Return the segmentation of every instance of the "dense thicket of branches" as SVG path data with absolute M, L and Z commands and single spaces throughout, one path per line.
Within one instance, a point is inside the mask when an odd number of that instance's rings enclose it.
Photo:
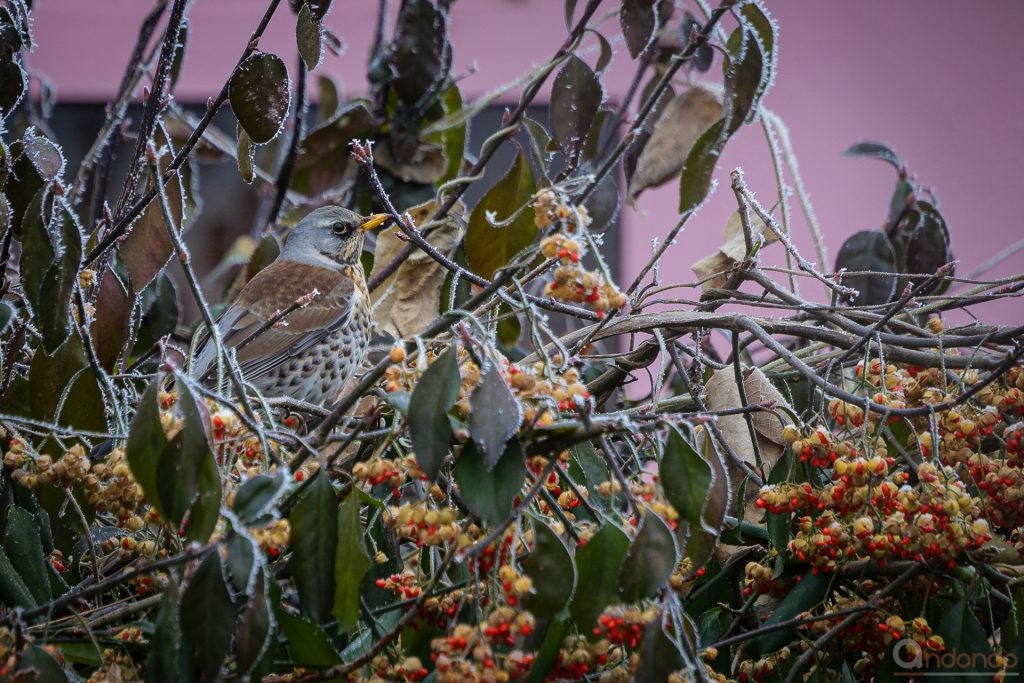
M 936 200 L 885 144 L 857 143 L 848 154 L 880 159 L 897 171 L 896 187 L 882 229 L 855 234 L 830 262 L 782 121 L 763 104 L 775 75 L 778 31 L 764 2 L 567 1 L 565 41 L 518 82 L 477 101 L 463 102 L 445 30 L 459 3 L 405 0 L 382 14 L 367 72 L 369 97 L 343 100 L 322 61 L 342 40 L 324 27 L 331 0 L 291 0 L 301 61 L 294 68 L 259 46 L 271 17 L 290 8 L 274 0 L 201 119 L 182 111 L 172 96 L 190 31 L 188 0 L 158 0 L 144 22 L 99 136 L 79 168 L 69 168 L 47 122 L 49 104 L 30 99 L 26 57 L 35 47 L 28 0 L 0 0 L 0 337 L 3 473 L 0 482 L 0 676 L 20 681 L 321 680 L 890 680 L 899 672 L 1011 676 L 1024 664 L 1022 545 L 1024 373 L 1022 327 L 944 326 L 944 313 L 1019 295 L 1024 275 L 995 281 L 955 277 L 949 230 Z M 258 392 L 216 337 L 217 369 L 207 383 L 189 373 L 195 342 L 230 298 L 280 252 L 280 236 L 309 210 L 327 203 L 391 215 L 391 227 L 363 254 L 377 334 L 370 360 L 346 390 L 323 407 Z M 202 287 L 181 236 L 197 218 L 202 159 L 233 157 L 244 180 L 262 189 L 257 239 L 231 254 L 225 291 Z M 679 208 L 635 280 L 615 282 L 601 245 L 621 202 L 666 182 L 679 185 Z M 692 266 L 697 280 L 661 259 L 718 184 L 737 202 L 721 248 Z M 731 137 L 745 125 L 761 127 L 778 181 L 756 197 L 741 172 L 716 163 Z M 467 146 L 469 121 L 495 97 L 518 97 L 478 150 Z M 602 77 L 612 58 L 634 60 L 636 77 L 623 102 L 605 102 Z M 473 207 L 463 197 L 518 133 L 515 161 Z M 802 211 L 817 248 L 812 261 L 793 244 L 794 205 Z M 312 290 L 275 315 L 256 334 L 280 325 L 321 293 Z M 525 115 L 550 81 L 550 127 Z M 307 72 L 318 69 L 319 107 L 307 112 Z M 229 105 L 236 130 L 217 131 L 212 118 Z M 622 387 L 648 379 L 648 395 L 630 401 Z M 178 315 L 188 298 L 201 313 L 195 321 Z M 128 105 L 143 97 L 141 114 L 128 119 Z M 168 274 L 184 273 L 182 292 Z

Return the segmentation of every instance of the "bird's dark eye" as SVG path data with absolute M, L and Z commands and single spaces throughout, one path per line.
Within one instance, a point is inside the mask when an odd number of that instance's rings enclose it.
M 344 223 L 339 221 L 333 223 L 331 227 L 332 231 L 336 234 L 344 234 L 347 228 Z

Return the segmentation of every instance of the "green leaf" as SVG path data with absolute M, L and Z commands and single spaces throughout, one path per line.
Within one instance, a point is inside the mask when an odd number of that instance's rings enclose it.
M 320 627 L 301 618 L 279 610 L 276 614 L 282 632 L 286 639 L 288 652 L 293 662 L 297 665 L 318 668 L 324 668 L 341 663 L 342 659 Z
M 149 683 L 162 683 L 166 681 L 178 681 L 187 680 L 186 675 L 190 672 L 190 668 L 182 665 L 188 661 L 183 661 L 182 634 L 179 611 L 180 593 L 178 584 L 172 574 L 166 585 L 154 623 L 154 628 L 145 669 L 145 680 Z
M 944 639 L 947 648 L 952 648 L 961 653 L 968 653 L 973 657 L 982 658 L 992 652 L 986 632 L 972 609 L 972 601 L 967 595 L 963 595 L 947 608 L 941 611 L 942 616 L 935 624 L 935 632 Z M 984 666 L 984 661 L 971 660 L 966 667 L 960 664 L 956 668 L 956 673 L 961 674 L 964 680 L 970 680 L 969 674 L 989 673 L 990 675 L 996 673 Z
M 301 0 L 302 3 L 311 9 L 312 15 L 317 20 L 322 22 L 331 9 L 334 0 Z
M 447 413 L 455 403 L 458 396 L 460 381 L 456 347 L 452 346 L 433 362 L 423 374 L 412 393 L 409 409 L 408 420 L 417 463 L 431 481 L 435 478 L 447 454 L 452 435 L 452 429 Z
M 136 353 L 143 353 L 165 335 L 173 332 L 177 325 L 179 314 L 177 290 L 173 280 L 165 273 L 161 273 L 144 289 L 139 300 L 139 308 L 141 315 L 134 351 Z
M 317 117 L 318 125 L 334 120 L 336 114 L 339 113 L 340 105 L 340 87 L 336 81 L 329 75 L 325 74 L 318 75 L 319 97 L 319 101 L 317 109 Z
M 266 589 L 267 576 L 265 569 L 261 568 L 257 572 L 252 588 L 247 594 L 247 603 L 238 621 L 235 631 L 234 653 L 237 667 L 242 674 L 249 673 L 267 648 L 272 646 L 273 623 L 271 617 L 271 609 Z
M 49 683 L 67 683 L 68 677 L 64 670 L 50 654 L 36 643 L 30 643 L 19 657 L 15 669 L 15 673 L 11 680 L 20 681 L 25 680 Z
M 233 509 L 235 513 L 243 523 L 250 525 L 268 513 L 269 508 L 283 488 L 284 478 L 279 472 L 273 476 L 267 475 L 257 475 L 243 484 L 236 493 L 233 504 Z
M 46 275 L 56 256 L 56 248 L 49 232 L 49 227 L 53 202 L 49 186 L 44 186 L 36 193 L 26 209 L 22 223 L 22 250 L 20 260 L 20 269 L 25 296 L 35 315 L 40 315 L 42 307 L 41 296 L 42 288 L 46 281 Z
M 445 171 L 437 182 L 439 186 L 453 179 L 459 175 L 465 158 L 465 150 L 467 139 L 468 123 L 464 121 L 440 133 L 441 143 L 445 159 Z M 453 84 L 444 94 L 441 101 L 445 117 L 451 117 L 462 113 L 463 100 L 457 85 Z
M 585 588 L 575 595 L 570 607 L 572 618 L 579 630 L 584 633 L 590 633 L 604 609 L 616 599 L 618 594 L 618 577 L 630 543 L 628 536 L 612 522 L 606 522 L 577 552 L 576 559 L 579 570 L 579 585 Z
M 45 556 L 41 542 L 37 519 L 34 515 L 20 506 L 15 505 L 8 508 L 6 526 L 4 532 L 3 548 L 13 567 L 23 580 L 36 602 L 44 603 L 50 600 L 52 596 Z
M 843 244 L 836 258 L 835 271 L 843 269 L 851 271 L 870 271 L 892 273 L 897 273 L 896 254 L 888 237 L 880 231 L 865 230 L 853 234 Z M 883 304 L 888 302 L 894 297 L 897 280 L 896 276 L 890 277 L 873 275 L 847 275 L 843 277 L 843 285 L 858 289 L 859 293 L 852 303 L 857 306 Z
M 256 144 L 264 144 L 276 137 L 282 128 L 290 107 L 291 89 L 287 69 L 283 61 L 275 55 L 257 50 L 242 62 L 230 78 L 229 97 L 232 109 L 242 127 Z
M 549 618 L 561 611 L 569 602 L 573 595 L 576 585 L 577 570 L 569 549 L 561 538 L 545 524 L 539 520 L 534 520 L 534 544 L 533 549 L 523 566 L 524 573 L 531 578 L 534 591 L 527 600 L 525 605 L 537 618 Z
M 953 262 L 954 258 L 950 248 L 951 240 L 949 230 L 943 216 L 932 204 L 922 201 L 917 203 L 914 210 L 921 216 L 916 222 L 917 226 L 907 242 L 905 250 L 905 272 L 922 274 L 922 276 L 909 278 L 915 287 L 925 281 L 928 275 L 936 272 L 944 265 Z M 950 285 L 948 279 L 941 282 L 935 282 L 921 290 L 920 295 L 936 293 L 940 285 L 943 291 Z
M 900 180 L 896 184 L 890 199 L 889 211 L 886 224 L 886 232 L 891 235 L 895 233 L 900 218 L 904 216 L 908 206 L 908 201 L 911 196 L 915 195 L 916 190 L 915 186 L 911 182 L 904 180 Z
M 37 606 L 36 600 L 5 552 L 0 548 L 0 602 L 14 607 L 31 608 Z
M 754 30 L 745 24 L 733 32 L 728 41 L 727 49 L 732 58 L 726 62 L 725 83 L 725 94 L 726 113 L 724 118 L 728 123 L 728 135 L 734 134 L 745 122 L 752 120 L 757 114 L 759 102 L 769 84 L 765 57 L 759 36 Z
M 299 52 L 308 70 L 312 70 L 319 65 L 322 56 L 323 26 L 321 22 L 313 13 L 308 3 L 304 3 L 297 16 L 296 35 L 296 40 Z
M 897 172 L 902 174 L 904 166 L 897 153 L 889 146 L 884 143 L 869 141 L 862 141 L 851 146 L 843 152 L 843 156 L 875 158 L 883 161 L 891 165 Z
M 26 131 L 21 141 L 21 152 L 15 154 L 14 162 L 9 171 L 2 172 L 19 180 L 17 183 L 7 182 L 4 188 L 4 193 L 9 201 L 12 213 L 12 223 L 15 238 L 22 235 L 22 222 L 27 213 L 27 209 L 41 188 L 50 186 L 52 180 L 61 174 L 64 161 L 59 149 L 43 135 L 38 133 L 36 128 L 30 127 Z M 22 271 L 23 276 L 28 274 Z
M 338 507 L 337 518 L 337 545 L 334 564 L 335 587 L 334 602 L 332 613 L 338 620 L 338 627 L 341 634 L 350 632 L 358 622 L 360 614 L 360 588 L 365 575 L 372 565 L 362 543 L 363 531 L 361 523 L 359 495 L 351 490 Z
M 102 652 L 97 650 L 96 645 L 91 642 L 68 642 L 59 645 L 60 654 L 64 662 L 74 665 L 83 665 L 94 669 L 102 667 L 104 663 Z
M 655 9 L 656 0 L 624 0 L 620 11 L 619 18 L 622 33 L 631 57 L 635 60 L 645 50 L 651 41 L 658 27 L 658 19 Z
M 570 625 L 569 620 L 563 613 L 548 621 L 541 645 L 537 652 L 534 662 L 530 668 L 527 683 L 541 683 L 546 680 L 548 674 L 558 661 L 564 638 L 568 635 Z
M 242 535 L 235 534 L 226 543 L 226 567 L 228 580 L 235 593 L 242 594 L 246 593 L 253 577 L 253 570 L 256 566 L 256 556 L 259 551 L 253 539 Z
M 571 53 L 556 76 L 551 92 L 550 107 L 550 117 L 552 133 L 569 162 L 574 164 L 603 100 L 603 90 L 599 78 L 585 62 Z
M 680 176 L 680 198 L 679 213 L 683 214 L 693 211 L 703 202 L 708 192 L 715 167 L 728 136 L 724 134 L 725 119 L 721 119 L 705 130 L 696 141 L 688 154 Z
M 28 380 L 32 390 L 29 401 L 32 417 L 84 430 L 102 431 L 106 429 L 104 402 L 94 373 L 88 370 L 88 363 L 81 338 L 77 334 L 69 337 L 52 355 L 46 353 L 44 349 L 37 349 L 30 365 Z
M 557 150 L 557 145 L 553 143 L 549 134 L 543 125 L 529 117 L 524 116 L 522 120 L 528 136 L 530 157 L 540 178 L 538 185 L 545 187 L 551 184 L 547 174 L 552 154 Z
M 583 483 L 591 494 L 591 500 L 601 500 L 602 498 L 598 492 L 598 488 L 601 483 L 609 481 L 611 474 L 605 461 L 598 453 L 591 442 L 587 441 L 577 444 L 569 449 L 570 457 L 568 468 L 568 473 L 576 483 Z
M 793 514 L 788 512 L 783 514 L 767 514 L 765 523 L 772 546 L 782 557 L 788 557 L 788 545 L 790 524 Z M 767 483 L 771 485 L 787 482 L 794 458 L 791 448 L 787 448 L 784 454 L 771 469 Z
M 800 582 L 785 596 L 762 626 L 766 626 L 790 620 L 799 614 L 810 609 L 822 601 L 827 593 L 832 578 L 823 573 L 815 574 L 808 570 Z M 795 629 L 790 628 L 766 633 L 749 640 L 744 648 L 745 656 L 756 657 L 762 654 L 776 651 L 791 641 L 796 634 Z
M 659 477 L 666 497 L 682 518 L 695 527 L 701 527 L 701 523 L 704 503 L 712 481 L 712 471 L 709 465 L 675 427 L 670 426 L 659 471 Z
M 289 518 L 291 533 L 290 543 L 292 552 L 288 567 L 294 578 L 298 592 L 301 611 L 320 624 L 328 620 L 334 602 L 336 549 L 338 544 L 338 518 L 336 494 L 327 476 L 318 476 L 299 499 Z
M 768 12 L 761 0 L 746 3 L 740 8 L 739 17 L 746 27 L 751 30 L 758 45 L 762 60 L 762 74 L 755 96 L 755 101 L 759 101 L 767 91 L 773 81 L 777 66 L 778 54 L 778 32 L 777 25 L 774 19 Z M 752 111 L 748 121 L 752 120 L 755 113 Z
M 678 551 L 673 533 L 664 520 L 657 514 L 647 508 L 644 513 L 637 535 L 626 554 L 619 573 L 618 585 L 621 598 L 626 602 L 636 602 L 656 594 L 670 577 L 678 561 Z
M 594 35 L 598 42 L 599 55 L 595 63 L 594 68 L 595 73 L 599 75 L 603 74 L 611 63 L 614 52 L 608 39 L 598 30 L 591 28 L 587 28 L 586 31 Z
M 13 58 L 14 51 L 2 50 L 0 54 L 0 120 L 7 117 L 19 103 L 26 90 L 28 79 L 26 73 L 19 63 Z
M 216 680 L 222 664 L 230 649 L 235 615 L 235 609 L 224 577 L 220 554 L 213 551 L 206 554 L 183 593 L 180 609 L 181 623 L 188 626 L 182 630 L 185 641 L 191 645 L 196 664 L 205 680 Z
M 488 470 L 493 470 L 505 451 L 506 444 L 515 434 L 522 420 L 522 408 L 506 382 L 496 364 L 491 362 L 481 374 L 479 382 L 470 397 L 470 432 L 473 440 L 479 447 Z
M 72 293 L 77 283 L 82 254 L 82 242 L 80 230 L 75 217 L 63 200 L 54 200 L 54 212 L 50 228 L 58 252 L 47 270 L 39 291 L 39 299 L 35 303 L 36 317 L 43 339 L 43 347 L 49 353 L 54 353 L 71 333 L 70 310 Z
M 661 619 L 656 619 L 645 627 L 639 650 L 639 661 L 635 680 L 642 681 L 667 681 L 672 673 L 683 668 L 685 661 L 681 652 L 674 640 L 667 635 L 662 627 Z
M 498 524 L 512 514 L 514 498 L 520 493 L 525 480 L 525 461 L 522 446 L 517 438 L 509 441 L 496 467 L 492 470 L 487 470 L 485 458 L 472 441 L 465 444 L 454 468 L 454 475 L 462 500 L 470 511 L 489 524 Z
M 156 486 L 159 499 L 169 521 L 180 527 L 186 515 L 190 514 L 185 538 L 203 543 L 209 538 L 216 523 L 221 497 L 219 469 L 210 446 L 209 419 L 205 405 L 196 400 L 189 385 L 190 379 L 179 373 L 176 376 L 177 399 L 176 406 L 182 417 L 182 428 L 164 448 L 156 467 Z
M 236 148 L 236 158 L 238 166 L 243 182 L 251 185 L 255 179 L 255 146 L 252 142 L 249 136 L 239 124 L 236 128 L 236 135 L 237 139 Z
M 617 173 L 610 173 L 605 175 L 583 203 L 592 220 L 588 229 L 593 232 L 605 232 L 619 212 L 620 196 Z M 599 147 L 598 143 L 609 137 L 600 133 L 604 124 L 611 121 L 610 110 L 601 110 L 588 136 L 579 165 L 579 173 L 584 174 L 592 174 L 597 172 L 596 159 Z M 594 158 L 589 158 L 588 149 L 593 149 Z
M 467 264 L 473 272 L 490 279 L 498 269 L 508 264 L 514 256 L 531 244 L 537 235 L 533 214 L 528 207 L 512 219 L 513 214 L 528 204 L 537 188 L 531 169 L 521 149 L 507 174 L 496 183 L 483 197 L 471 213 L 465 239 Z M 492 221 L 502 223 L 502 227 L 495 227 Z
M 37 134 L 37 128 L 28 128 L 22 141 L 22 152 L 45 183 L 60 179 L 63 173 L 66 163 L 60 148 L 52 141 L 43 134 Z
M 134 479 L 140 486 L 147 499 L 166 520 L 167 514 L 160 501 L 157 485 L 157 465 L 168 443 L 160 418 L 159 394 L 162 377 L 158 376 L 152 380 L 139 401 L 130 428 L 126 446 L 126 459 Z

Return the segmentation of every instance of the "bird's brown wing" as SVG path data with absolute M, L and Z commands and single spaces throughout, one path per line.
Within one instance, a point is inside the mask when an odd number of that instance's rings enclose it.
M 352 277 L 347 273 L 328 268 L 279 259 L 257 274 L 216 322 L 225 348 L 237 347 L 280 311 L 284 310 L 297 300 L 315 289 L 318 293 L 307 306 L 291 312 L 278 324 L 264 331 L 237 351 L 236 357 L 246 379 L 256 379 L 291 356 L 296 355 L 314 345 L 351 319 L 358 290 Z M 200 349 L 193 364 L 193 376 L 201 378 L 207 374 L 215 362 L 213 345 L 207 339 Z

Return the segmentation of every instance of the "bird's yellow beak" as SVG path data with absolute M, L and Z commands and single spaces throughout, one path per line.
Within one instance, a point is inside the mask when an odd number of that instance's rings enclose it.
M 391 218 L 389 214 L 374 214 L 361 224 L 359 228 L 364 231 L 368 231 L 379 227 L 385 223 Z

